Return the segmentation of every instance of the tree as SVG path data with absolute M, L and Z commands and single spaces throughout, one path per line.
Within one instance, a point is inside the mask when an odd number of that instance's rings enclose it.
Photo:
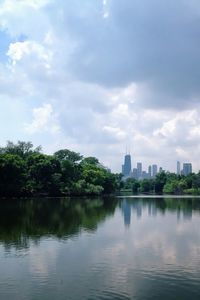
M 163 191 L 166 194 L 179 194 L 183 191 L 181 191 L 179 185 L 179 181 L 176 179 L 170 179 L 172 180 L 168 180 L 164 186 Z
M 61 176 L 61 192 L 65 194 L 70 194 L 74 191 L 77 190 L 74 183 L 81 179 L 81 168 L 80 163 L 82 159 L 82 156 L 78 153 L 71 151 L 67 149 L 63 149 L 54 153 L 54 157 L 60 162 L 62 178 Z
M 140 185 L 139 181 L 133 178 L 128 178 L 125 182 L 123 188 L 130 190 L 134 193 L 137 193 L 139 189 Z
M 167 178 L 167 174 L 163 171 L 161 172 L 156 175 L 155 182 L 155 192 L 158 194 L 163 192 L 164 185 L 166 184 Z
M 40 153 L 41 151 L 41 146 L 36 147 L 34 150 L 33 145 L 31 142 L 18 141 L 17 144 L 12 143 L 14 142 L 8 141 L 6 147 L 1 147 L 0 149 L 0 153 L 19 155 L 20 157 L 24 158 L 34 153 Z
M 17 155 L 11 154 L 0 154 L 0 195 L 3 196 L 18 196 L 23 193 L 24 184 L 25 178 L 25 164 L 21 157 Z
M 81 163 L 83 165 L 87 165 L 100 166 L 99 160 L 95 157 L 87 157 L 83 159 Z
M 144 179 L 140 181 L 140 191 L 145 193 L 152 192 L 154 188 L 154 181 L 150 179 Z
M 88 157 L 84 158 L 78 153 L 65 149 L 60 150 L 54 153 L 54 155 L 47 155 L 40 153 L 41 147 L 34 148 L 31 142 L 18 141 L 16 144 L 12 142 L 8 141 L 6 147 L 0 147 L 0 195 L 26 196 L 43 195 L 51 196 L 58 195 L 72 195 L 77 194 L 82 195 L 91 194 L 89 195 L 102 194 L 109 194 L 114 192 L 121 187 L 121 174 L 111 174 L 104 166 L 100 164 L 97 158 L 93 157 Z
M 73 151 L 71 151 L 67 149 L 63 149 L 61 150 L 60 150 L 54 153 L 54 155 L 58 160 L 63 162 L 64 161 L 69 161 L 74 164 L 77 163 L 79 163 L 82 159 L 83 158 L 80 154 Z
M 56 195 L 60 193 L 60 187 L 61 181 L 60 183 L 61 175 L 61 169 L 59 161 L 54 157 L 52 156 L 41 154 L 33 154 L 28 157 L 27 162 L 27 188 L 29 192 L 39 194 L 44 193 L 42 194 L 51 195 Z

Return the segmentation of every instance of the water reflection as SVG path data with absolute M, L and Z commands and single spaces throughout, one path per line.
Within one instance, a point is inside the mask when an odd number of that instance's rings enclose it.
M 125 198 L 99 199 L 42 199 L 1 201 L 0 217 L 0 299 L 30 300 L 61 299 L 59 300 L 100 299 L 114 300 L 123 299 L 150 299 L 159 300 L 180 299 L 185 300 L 189 299 L 198 300 L 200 296 L 200 234 L 199 230 L 200 222 L 200 199 L 146 198 Z
M 199 214 L 200 212 L 200 199 L 196 198 L 177 198 L 173 197 L 171 198 L 167 197 L 155 198 L 137 198 L 125 197 L 120 199 L 120 206 L 124 219 L 124 223 L 125 227 L 129 227 L 131 223 L 131 216 L 136 215 L 138 220 L 142 218 L 143 214 L 147 213 L 149 217 L 155 217 L 159 214 L 163 215 L 167 212 L 176 213 L 177 217 L 177 221 L 191 221 L 192 217 L 194 211 Z
M 53 199 L 41 199 L 21 200 L 17 199 L 9 200 L 1 200 L 0 221 L 0 241 L 8 251 L 11 246 L 14 246 L 23 253 L 23 249 L 29 248 L 31 239 L 36 245 L 41 237 L 53 236 L 59 239 L 66 239 L 78 235 L 82 230 L 90 232 L 94 232 L 102 222 L 103 222 L 110 216 L 114 215 L 116 208 L 120 207 L 123 215 L 125 227 L 130 228 L 131 220 L 135 215 L 138 221 L 145 216 L 154 217 L 158 215 L 164 215 L 169 212 L 177 215 L 177 219 L 180 223 L 182 220 L 187 221 L 191 220 L 194 212 L 199 214 L 200 210 L 200 203 L 199 199 L 191 198 L 176 199 L 172 198 L 129 198 L 125 197 L 121 199 L 114 198 L 100 199 L 71 199 L 67 198 Z
M 15 199 L 11 200 L 1 200 L 0 221 L 0 243 L 4 244 L 7 250 L 14 245 L 18 250 L 22 249 L 29 248 L 30 244 L 30 239 L 36 244 L 43 237 L 53 236 L 59 239 L 66 239 L 78 235 L 83 230 L 90 232 L 95 231 L 100 223 L 104 221 L 108 217 L 114 214 L 117 203 L 117 199 L 77 199 L 79 198 L 73 199 L 66 198 L 64 199 L 45 199 L 19 200 Z

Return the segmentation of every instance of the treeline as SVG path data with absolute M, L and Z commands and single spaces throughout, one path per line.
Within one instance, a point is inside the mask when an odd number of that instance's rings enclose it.
M 93 157 L 84 157 L 78 153 L 65 149 L 60 150 L 51 155 L 46 155 L 41 152 L 41 147 L 34 148 L 32 142 L 27 142 L 19 141 L 15 144 L 9 141 L 6 146 L 0 148 L 0 197 L 15 196 L 33 196 L 37 195 L 54 196 L 77 195 L 92 195 L 109 194 L 113 193 L 120 188 L 120 175 L 111 173 L 103 166 L 99 162 L 97 158 Z
M 154 179 L 148 179 L 138 180 L 131 178 L 127 179 L 123 184 L 123 190 L 129 190 L 134 193 L 138 193 L 159 194 L 171 194 L 178 195 L 187 194 L 200 195 L 200 172 L 196 174 L 192 173 L 186 176 L 182 175 L 177 175 L 173 173 L 167 172 L 161 171 L 163 172 L 158 173 Z

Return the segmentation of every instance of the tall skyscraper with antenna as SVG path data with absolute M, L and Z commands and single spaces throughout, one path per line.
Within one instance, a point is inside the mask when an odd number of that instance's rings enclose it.
M 126 154 L 124 158 L 124 164 L 122 166 L 122 174 L 125 176 L 130 176 L 131 172 L 131 156 L 130 154 Z

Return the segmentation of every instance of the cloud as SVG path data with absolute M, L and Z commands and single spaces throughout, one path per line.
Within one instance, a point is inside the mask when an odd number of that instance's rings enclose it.
M 45 10 L 51 2 L 51 0 L 32 0 L 28 1 L 24 0 L 4 0 L 0 2 L 0 29 L 8 35 L 10 36 L 11 42 L 13 42 L 30 39 L 39 42 L 43 41 L 45 35 L 48 29 L 51 30 L 51 26 L 48 16 L 45 12 Z
M 31 134 L 40 133 L 44 131 L 50 132 L 51 134 L 55 134 L 59 133 L 60 129 L 57 118 L 56 114 L 54 114 L 51 104 L 45 103 L 42 107 L 36 108 L 33 109 L 33 120 L 30 124 L 26 124 L 25 126 L 25 130 L 29 133 Z
M 181 0 L 174 2 L 170 1 L 163 3 L 157 0 L 145 1 L 134 1 L 128 0 L 125 5 L 123 0 L 117 1 L 111 0 L 109 3 L 109 15 L 106 19 L 102 17 L 101 11 L 98 4 L 79 3 L 81 1 L 76 1 L 77 10 L 69 9 L 69 12 L 63 7 L 63 25 L 66 26 L 68 32 L 77 43 L 69 63 L 70 70 L 82 80 L 97 83 L 109 87 L 125 86 L 135 82 L 141 86 L 141 93 L 147 97 L 141 101 L 148 105 L 171 107 L 177 107 L 181 108 L 185 106 L 194 104 L 198 101 L 199 93 L 199 56 L 198 21 L 200 9 L 199 1 L 188 2 Z M 67 4 L 71 4 L 70 0 Z
M 51 68 L 50 64 L 51 64 L 52 55 L 51 51 L 49 51 L 46 49 L 41 45 L 33 41 L 26 41 L 22 42 L 10 43 L 9 48 L 7 54 L 11 61 L 11 63 L 15 65 L 17 62 L 28 56 L 32 57 L 32 55 L 37 57 L 39 61 L 41 61 L 44 65 L 45 68 L 49 69 Z
M 199 99 L 200 93 L 199 26 L 200 5 L 197 0 L 190 1 L 180 0 L 162 2 L 158 0 L 131 1 L 100 0 L 94 1 L 69 0 L 63 1 L 59 0 L 29 1 L 4 0 L 0 2 L 0 39 L 6 40 L 2 51 L 0 69 L 0 108 L 5 109 L 5 100 L 10 103 L 6 107 L 7 118 L 3 118 L 1 125 L 7 135 L 6 139 L 10 139 L 10 128 L 20 128 L 15 139 L 21 139 L 22 133 L 24 138 L 31 139 L 37 144 L 42 143 L 44 149 L 53 152 L 59 148 L 64 147 L 89 155 L 96 156 L 115 171 L 120 171 L 126 145 L 130 146 L 133 155 L 133 163 L 144 161 L 146 165 L 157 162 L 168 169 L 174 169 L 177 159 L 190 160 L 196 164 L 196 169 L 200 167 L 197 163 L 200 146 L 200 112 Z M 21 103 L 21 117 L 9 118 L 9 114 L 13 116 L 11 109 L 14 103 Z
M 198 103 L 200 89 L 199 88 L 199 62 L 198 19 L 200 8 L 198 1 L 187 2 L 179 0 L 175 3 L 171 0 L 165 3 L 155 0 L 134 1 L 128 0 L 125 6 L 124 1 L 87 1 L 83 2 L 79 0 L 73 1 L 69 0 L 65 2 L 61 1 L 19 1 L 19 2 L 7 0 L 1 4 L 2 27 L 15 36 L 23 34 L 30 40 L 21 46 L 26 47 L 32 40 L 32 46 L 37 46 L 55 54 L 57 63 L 54 67 L 59 69 L 63 64 L 62 72 L 79 80 L 103 86 L 107 88 L 113 87 L 117 88 L 129 86 L 134 83 L 137 85 L 137 99 L 138 105 L 157 108 L 161 107 L 182 109 Z M 45 45 L 44 41 L 51 40 L 50 36 L 54 37 L 49 48 Z M 22 15 L 28 15 L 23 19 L 24 24 L 18 21 Z M 9 47 L 20 47 L 17 43 Z M 39 23 L 41 29 L 36 32 Z

